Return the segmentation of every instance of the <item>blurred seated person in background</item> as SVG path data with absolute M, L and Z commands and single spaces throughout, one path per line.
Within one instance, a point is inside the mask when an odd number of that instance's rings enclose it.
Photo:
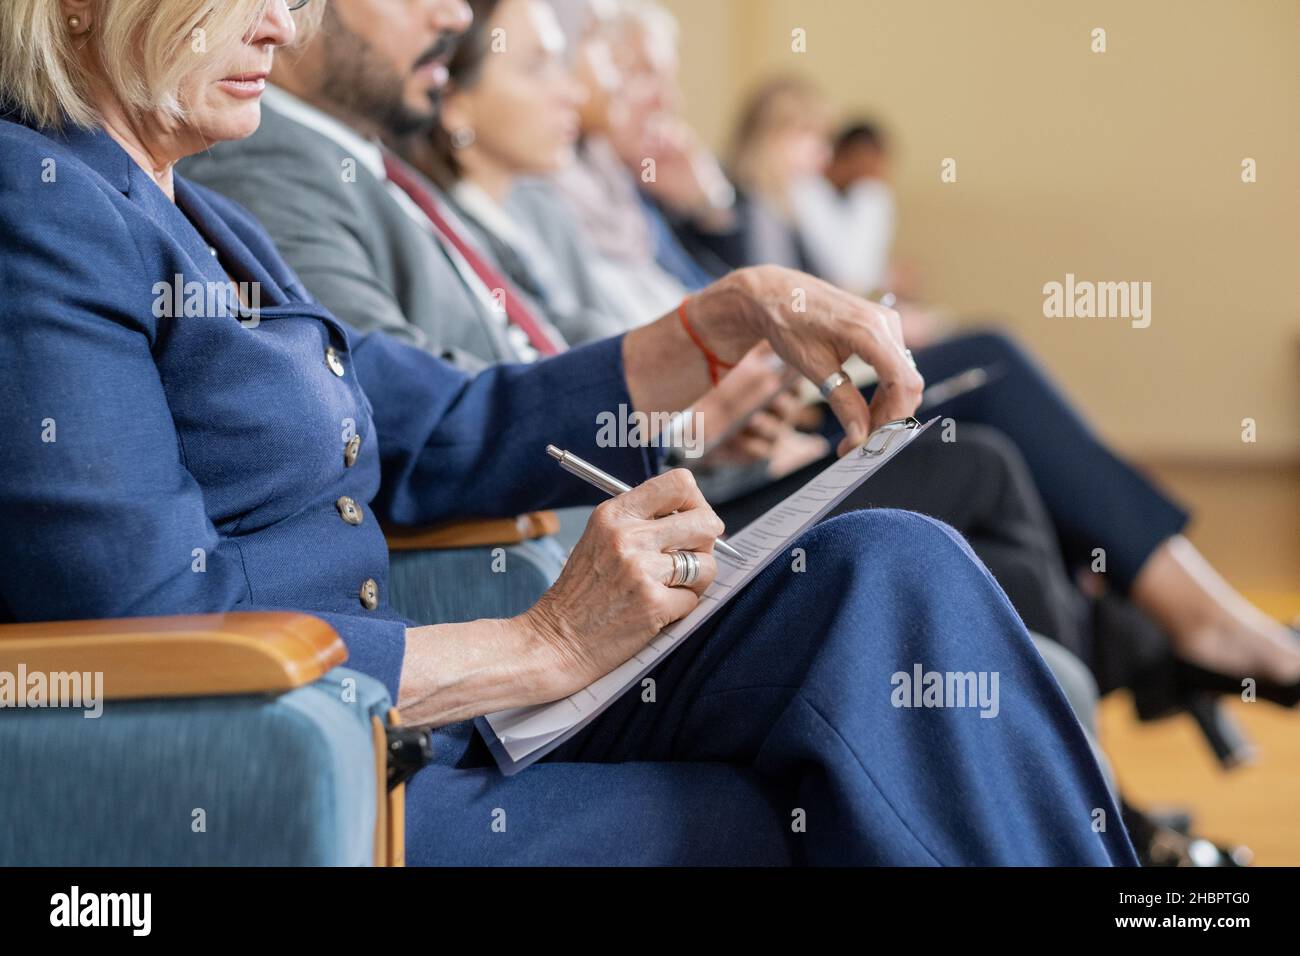
M 877 121 L 858 119 L 843 126 L 835 138 L 824 179 L 845 202 L 848 211 L 862 220 L 849 227 L 861 231 L 865 248 L 869 250 L 865 265 L 845 263 L 845 267 L 861 269 L 856 278 L 850 273 L 841 285 L 851 289 L 856 286 L 870 298 L 876 290 L 889 290 L 901 303 L 913 300 L 918 296 L 912 268 L 891 258 L 896 226 L 896 208 L 891 181 L 892 163 L 888 132 Z
M 706 283 L 706 275 L 719 276 L 730 270 L 727 259 L 688 241 L 691 227 L 707 231 L 717 241 L 726 236 L 741 237 L 736 222 L 736 191 L 716 158 L 681 114 L 684 99 L 678 81 L 680 64 L 678 54 L 679 30 L 675 17 L 653 0 L 619 0 L 609 16 L 592 15 L 585 37 L 571 36 L 571 43 L 586 39 L 608 43 L 619 74 L 622 101 L 636 104 L 637 122 L 610 123 L 610 140 L 629 174 L 636 180 L 655 242 L 655 256 L 660 265 L 692 289 Z
M 817 272 L 840 287 L 870 298 L 888 286 L 889 258 L 893 239 L 895 211 L 893 195 L 886 177 L 887 158 L 883 134 L 875 124 L 859 122 L 845 128 L 837 135 L 824 173 L 808 177 L 793 184 L 795 214 L 808 246 L 808 252 Z
M 410 164 L 430 178 L 463 227 L 461 240 L 476 247 L 509 281 L 512 294 L 528 307 L 547 317 L 569 342 L 576 344 L 639 325 L 643 320 L 626 313 L 626 296 L 606 297 L 606 286 L 593 275 L 596 254 L 587 243 L 563 198 L 542 177 L 558 173 L 574 164 L 580 111 L 589 93 L 574 75 L 553 10 L 544 3 L 497 2 L 493 0 L 469 0 L 474 21 L 448 61 L 449 81 L 441 97 L 440 122 L 392 144 Z M 509 36 L 509 44 L 493 50 L 494 36 Z
M 815 236 L 807 222 L 800 227 L 811 243 L 813 257 L 818 260 L 815 271 L 823 276 L 838 271 L 837 286 L 861 290 L 866 297 L 876 299 L 886 289 L 894 298 L 894 307 L 899 311 L 907 344 L 914 349 L 923 347 L 952 332 L 950 319 L 943 310 L 921 301 L 919 276 L 912 263 L 893 254 L 896 223 L 896 208 L 889 178 L 890 164 L 887 136 L 877 123 L 861 120 L 848 124 L 837 134 L 825 174 L 804 190 L 804 197 L 816 192 L 828 217 L 840 216 L 841 247 L 828 247 Z M 808 208 L 819 208 L 815 197 Z
M 745 237 L 744 262 L 769 262 L 805 270 L 816 267 L 807 238 L 799 226 L 797 188 L 821 176 L 830 157 L 828 134 L 831 117 L 828 101 L 803 80 L 782 78 L 763 84 L 750 96 L 743 107 L 733 135 L 728 167 L 745 211 L 740 215 Z
M 638 89 L 626 89 L 607 38 L 607 26 L 617 8 L 611 0 L 556 0 L 552 5 L 565 36 L 565 44 L 582 97 L 576 161 L 556 172 L 554 180 L 564 194 L 596 256 L 590 264 L 610 298 L 618 302 L 620 319 L 635 324 L 679 301 L 692 287 L 654 262 L 655 240 L 644 213 L 634 180 L 628 176 L 611 138 L 642 127 L 651 105 Z
M 760 85 L 745 101 L 733 135 L 731 166 L 741 187 L 746 256 L 740 262 L 778 261 L 814 273 L 850 291 L 876 299 L 886 291 L 894 295 L 910 348 L 931 344 L 945 324 L 934 310 L 915 301 L 916 284 L 908 266 L 891 259 L 897 213 L 888 177 L 888 155 L 883 133 L 872 123 L 855 123 L 844 128 L 832 145 L 829 134 L 831 106 L 816 86 L 799 78 L 781 77 Z

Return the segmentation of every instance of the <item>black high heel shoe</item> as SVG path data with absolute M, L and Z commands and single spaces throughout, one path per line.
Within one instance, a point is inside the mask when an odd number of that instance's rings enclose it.
M 1117 687 L 1131 687 L 1138 701 L 1139 716 L 1145 721 L 1159 718 L 1186 708 L 1184 703 L 1198 694 L 1240 696 L 1244 690 L 1242 678 L 1207 669 L 1174 656 L 1169 638 L 1157 624 L 1129 602 L 1108 593 L 1096 598 L 1093 605 L 1093 641 L 1099 690 L 1104 694 Z M 1254 698 L 1290 708 L 1300 704 L 1300 681 L 1287 684 L 1255 679 Z M 1291 625 L 1290 629 L 1300 641 L 1300 625 Z
M 1145 723 L 1185 711 L 1193 717 L 1221 765 L 1229 769 L 1252 762 L 1257 751 L 1229 711 L 1221 705 L 1220 695 L 1241 693 L 1240 681 L 1203 669 L 1198 669 L 1174 656 L 1168 637 L 1150 618 L 1127 601 L 1110 594 L 1102 594 L 1093 603 L 1093 662 L 1102 694 L 1121 686 L 1131 691 L 1137 716 Z M 1256 695 L 1284 704 L 1297 689 L 1270 684 L 1256 687 Z
M 1246 689 L 1243 678 L 1228 676 L 1178 659 L 1176 678 L 1180 686 L 1191 692 L 1201 692 L 1227 696 L 1232 695 L 1241 696 Z M 1272 681 L 1256 680 L 1253 689 L 1255 698 L 1289 708 L 1300 704 L 1300 681 L 1289 684 L 1280 684 Z
M 1218 844 L 1191 833 L 1191 820 L 1181 821 L 1184 825 L 1171 825 L 1155 814 L 1144 812 L 1122 801 L 1121 813 L 1141 865 L 1145 867 L 1241 867 L 1249 865 L 1253 859 L 1253 852 L 1246 846 Z
M 1198 687 L 1195 675 L 1186 669 L 1189 665 L 1171 655 L 1131 677 L 1129 686 L 1138 718 L 1144 722 L 1155 721 L 1184 711 L 1194 719 L 1219 763 L 1227 770 L 1252 763 L 1257 755 L 1256 749 L 1238 723 L 1222 704 L 1222 694 L 1240 690 L 1235 682 L 1227 690 L 1223 689 L 1231 679 L 1206 671 L 1206 675 L 1217 679 L 1203 681 L 1208 686 Z

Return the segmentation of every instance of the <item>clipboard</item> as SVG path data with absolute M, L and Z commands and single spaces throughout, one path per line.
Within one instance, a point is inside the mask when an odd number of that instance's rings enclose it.
M 719 559 L 717 576 L 692 612 L 663 630 L 636 655 L 579 691 L 555 702 L 507 710 L 475 718 L 475 725 L 504 775 L 514 775 L 567 741 L 635 685 L 678 646 L 731 601 L 760 572 L 785 551 L 796 538 L 819 521 L 880 468 L 924 433 L 937 419 L 921 424 L 916 418 L 907 418 L 875 429 L 864 444 L 832 464 L 795 492 L 727 540 L 744 555 L 744 563 Z

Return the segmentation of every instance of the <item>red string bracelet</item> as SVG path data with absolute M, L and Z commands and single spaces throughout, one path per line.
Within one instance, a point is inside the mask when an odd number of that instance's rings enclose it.
M 719 369 L 728 370 L 734 368 L 734 364 L 724 362 L 705 345 L 703 341 L 694 330 L 689 321 L 686 314 L 686 307 L 689 296 L 679 304 L 678 314 L 684 329 L 688 336 L 704 356 L 707 362 L 711 381 L 716 386 L 720 379 Z

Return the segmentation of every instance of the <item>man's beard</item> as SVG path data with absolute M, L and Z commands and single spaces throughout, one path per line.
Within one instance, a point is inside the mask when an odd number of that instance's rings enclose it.
M 404 100 L 404 79 L 357 34 L 349 30 L 341 21 L 331 5 L 327 5 L 322 31 L 326 65 L 321 91 L 324 97 L 339 110 L 378 125 L 384 132 L 398 139 L 429 130 L 436 124 L 440 99 L 439 91 L 435 89 L 429 92 L 430 107 L 427 112 L 411 109 Z M 454 37 L 445 36 L 418 60 L 417 66 L 445 57 L 455 41 Z

